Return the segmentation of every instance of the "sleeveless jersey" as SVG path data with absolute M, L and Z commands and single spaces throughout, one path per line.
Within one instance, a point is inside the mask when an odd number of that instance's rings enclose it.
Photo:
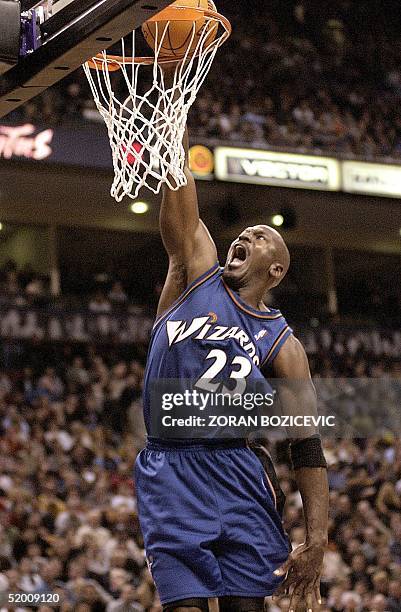
M 152 381 L 164 379 L 187 379 L 193 381 L 203 378 L 209 380 L 228 380 L 234 377 L 241 377 L 254 383 L 266 381 L 261 369 L 271 363 L 292 331 L 279 310 L 271 309 L 260 311 L 249 306 L 233 291 L 227 285 L 222 277 L 223 271 L 217 262 L 211 269 L 195 280 L 162 316 L 156 322 L 151 336 L 144 382 L 144 415 L 146 427 L 149 433 L 150 417 L 150 386 Z

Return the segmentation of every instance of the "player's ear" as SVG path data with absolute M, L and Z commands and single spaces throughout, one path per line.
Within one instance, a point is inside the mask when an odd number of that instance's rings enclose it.
M 271 265 L 269 269 L 269 274 L 274 280 L 276 284 L 280 281 L 283 275 L 284 269 L 283 265 L 277 262 Z

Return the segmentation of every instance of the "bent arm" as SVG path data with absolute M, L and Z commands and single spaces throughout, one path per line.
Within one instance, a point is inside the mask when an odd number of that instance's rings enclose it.
M 164 186 L 163 197 L 160 212 L 160 230 L 163 243 L 169 257 L 169 268 L 166 282 L 159 302 L 158 315 L 159 317 L 186 288 L 190 283 L 205 272 L 217 262 L 217 253 L 215 245 L 206 227 L 200 219 L 195 181 L 189 168 L 188 161 L 188 133 L 186 129 L 183 143 L 185 148 L 186 158 L 184 171 L 188 184 L 176 191 Z
M 315 390 L 311 377 L 306 353 L 301 343 L 294 336 L 290 336 L 273 362 L 274 375 L 279 379 L 279 395 L 284 415 L 298 415 L 317 416 L 317 403 Z M 327 541 L 328 521 L 328 506 L 329 494 L 326 467 L 297 467 L 295 471 L 295 477 L 303 502 L 306 536 L 306 542 L 324 547 Z M 292 447 L 301 441 L 317 435 L 317 429 L 313 427 L 290 428 L 289 435 Z

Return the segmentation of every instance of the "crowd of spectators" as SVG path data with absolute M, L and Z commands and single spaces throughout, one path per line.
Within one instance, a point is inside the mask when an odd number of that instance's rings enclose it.
M 146 564 L 137 514 L 133 468 L 136 456 L 145 443 L 141 396 L 144 370 L 142 361 L 101 350 L 88 345 L 74 348 L 60 346 L 39 362 L 35 358 L 38 345 L 26 353 L 24 367 L 0 371 L 0 596 L 9 591 L 30 594 L 54 593 L 60 597 L 59 610 L 63 612 L 161 612 L 161 606 Z M 325 451 L 329 466 L 330 502 L 329 548 L 325 558 L 322 582 L 323 612 L 398 612 L 401 608 L 401 446 L 399 436 L 382 428 L 379 414 L 375 435 L 342 440 L 326 438 Z M 319 378 L 344 377 L 379 377 L 401 381 L 401 346 L 399 333 L 387 339 L 378 333 L 314 328 L 297 329 L 307 349 L 313 371 Z M 286 442 L 272 444 L 282 487 L 287 497 L 284 523 L 294 546 L 303 541 L 304 535 L 301 502 L 289 464 Z M 267 601 L 268 612 L 285 612 L 289 606 L 286 598 L 280 602 Z M 42 612 L 52 609 L 43 604 L 35 608 Z M 33 607 L 20 604 L 21 612 Z
M 66 280 L 67 287 L 63 295 L 52 296 L 50 289 L 50 278 L 46 275 L 42 275 L 35 271 L 30 263 L 21 267 L 12 259 L 8 259 L 0 268 L 0 303 L 5 303 L 23 307 L 36 306 L 43 306 L 47 304 L 64 303 L 72 305 L 74 301 L 74 293 L 77 293 L 76 304 L 83 305 L 90 312 L 96 314 L 126 310 L 133 305 L 133 296 L 128 294 L 123 283 L 114 276 L 101 273 L 89 274 L 79 291 L 71 291 L 67 281 L 77 276 L 75 271 L 68 271 L 62 281 Z
M 401 152 L 401 126 L 398 110 L 401 91 L 401 74 L 400 70 L 401 48 L 399 33 L 394 33 L 390 22 L 394 15 L 392 11 L 385 12 L 375 1 L 364 5 L 349 1 L 317 3 L 309 0 L 295 2 L 258 4 L 251 25 L 243 14 L 234 31 L 232 45 L 221 51 L 217 59 L 219 68 L 211 73 L 207 86 L 200 92 L 191 121 L 196 134 L 214 139 L 242 142 L 261 147 L 283 147 L 362 157 L 399 157 Z
M 44 276 L 37 273 L 30 264 L 25 265 L 22 269 L 19 269 L 15 261 L 9 258 L 0 268 L 0 294 L 2 299 L 13 301 L 21 306 L 31 304 L 39 304 L 43 301 L 49 293 L 48 284 L 48 279 Z
M 60 286 L 58 295 L 52 295 L 49 276 L 40 274 L 29 264 L 18 266 L 14 260 L 8 259 L 0 268 L 0 307 L 3 311 L 14 306 L 27 310 L 31 308 L 44 312 L 65 311 L 79 311 L 91 315 L 109 315 L 128 316 L 132 314 L 153 314 L 151 306 L 160 295 L 164 281 L 157 276 L 163 274 L 162 268 L 152 277 L 143 276 L 139 279 L 136 266 L 124 271 L 121 267 L 110 263 L 105 270 L 89 266 L 86 270 L 77 271 L 74 267 L 64 266 L 59 275 Z M 388 276 L 358 271 L 358 275 L 348 272 L 346 279 L 339 280 L 337 289 L 338 313 L 334 319 L 394 328 L 401 324 L 401 288 Z M 304 287 L 303 266 L 299 264 L 301 260 L 298 253 L 292 259 L 292 267 L 283 284 L 266 298 L 266 304 L 281 309 L 292 322 L 305 320 L 304 312 L 311 318 L 315 317 L 322 321 L 333 319 L 327 307 L 327 295 L 321 292 L 321 287 Z M 372 255 L 378 265 L 383 263 L 379 255 Z M 320 262 L 316 256 L 316 266 Z M 361 303 L 365 306 L 361 312 Z
M 384 157 L 399 158 L 401 154 L 401 120 L 399 114 L 401 91 L 401 42 L 396 24 L 401 19 L 400 6 L 392 0 L 387 0 L 386 7 L 378 0 L 363 4 L 348 0 L 318 2 L 314 0 L 291 0 L 285 3 L 274 0 L 268 3 L 257 0 L 252 4 L 252 20 L 246 4 L 220 0 L 217 8 L 231 19 L 233 26 L 232 38 L 218 54 L 211 72 L 190 114 L 190 127 L 194 137 L 265 147 L 289 148 L 368 158 Z M 16 118 L 37 123 L 52 124 L 75 119 L 102 120 L 96 110 L 83 71 L 77 71 L 60 84 L 25 105 L 14 114 Z M 120 90 L 119 75 L 115 73 L 115 90 Z

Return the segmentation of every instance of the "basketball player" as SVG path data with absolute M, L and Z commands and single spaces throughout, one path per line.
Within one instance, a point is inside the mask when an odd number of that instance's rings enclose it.
M 263 612 L 265 596 L 290 594 L 290 610 L 304 609 L 315 612 L 320 606 L 319 584 L 324 550 L 327 540 L 328 493 L 326 466 L 319 436 L 291 440 L 291 458 L 303 502 L 306 542 L 291 552 L 277 505 L 278 491 L 269 461 L 260 447 L 257 456 L 243 439 L 205 440 L 175 440 L 148 438 L 147 447 L 139 455 L 135 466 L 139 516 L 149 565 L 165 612 L 205 612 L 216 609 L 217 598 L 220 612 Z M 149 387 L 155 379 L 200 379 L 213 366 L 229 377 L 231 372 L 255 381 L 263 378 L 267 372 L 287 381 L 280 398 L 287 414 L 315 414 L 316 400 L 305 351 L 279 311 L 267 308 L 262 300 L 266 292 L 279 284 L 287 272 L 290 260 L 288 250 L 281 236 L 273 229 L 263 224 L 245 228 L 231 245 L 224 268 L 219 267 L 215 244 L 199 216 L 196 188 L 190 169 L 185 168 L 188 185 L 176 191 L 165 189 L 160 214 L 160 231 L 169 259 L 168 275 L 160 299 L 149 350 L 144 393 L 145 422 L 149 433 L 151 414 Z M 304 382 L 297 393 L 291 385 L 291 380 Z M 221 328 L 231 330 L 222 338 Z M 220 336 L 212 333 L 220 325 Z M 186 135 L 185 146 L 188 160 L 188 140 Z

